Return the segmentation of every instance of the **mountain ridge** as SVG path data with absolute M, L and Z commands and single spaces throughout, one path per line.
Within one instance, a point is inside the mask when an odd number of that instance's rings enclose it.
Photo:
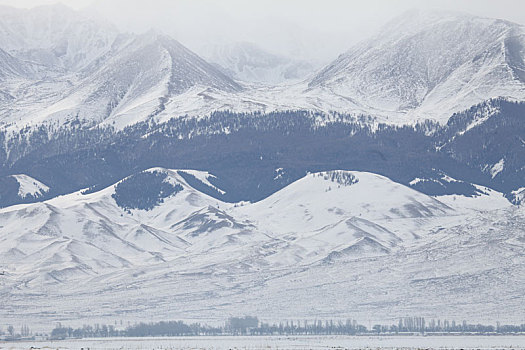
M 383 27 L 379 34 L 356 45 L 330 64 L 309 82 L 309 89 L 326 88 L 374 107 L 392 112 L 425 116 L 445 122 L 452 113 L 480 102 L 491 97 L 513 97 L 523 100 L 525 91 L 523 81 L 515 81 L 514 70 L 522 71 L 521 62 L 518 58 L 517 68 L 512 69 L 504 57 L 508 50 L 512 50 L 511 56 L 523 57 L 524 53 L 518 49 L 525 40 L 523 26 L 505 21 L 447 12 L 447 18 L 440 13 L 411 11 L 400 16 Z M 505 45 L 506 40 L 514 44 Z

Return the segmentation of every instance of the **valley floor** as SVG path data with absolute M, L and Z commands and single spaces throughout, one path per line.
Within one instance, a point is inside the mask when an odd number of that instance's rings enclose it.
M 296 350 L 303 349 L 383 349 L 459 349 L 525 349 L 525 336 L 518 336 L 259 336 L 233 337 L 229 336 L 215 337 L 148 338 L 115 338 L 93 339 L 80 339 L 57 341 L 43 341 L 0 343 L 0 349 L 27 349 L 32 348 L 81 349 L 181 349 L 212 349 L 216 350 L 227 349 L 292 349 Z

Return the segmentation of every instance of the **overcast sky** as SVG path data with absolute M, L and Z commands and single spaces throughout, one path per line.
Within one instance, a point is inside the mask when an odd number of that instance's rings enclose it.
M 154 28 L 172 36 L 196 51 L 210 45 L 244 41 L 254 42 L 269 51 L 311 59 L 330 60 L 346 50 L 354 43 L 373 34 L 384 23 L 403 12 L 414 8 L 459 10 L 481 16 L 501 18 L 525 24 L 525 0 L 361 0 L 357 1 L 343 0 L 133 0 L 63 0 L 59 1 L 76 9 L 93 8 L 124 31 L 142 32 Z M 0 0 L 0 4 L 29 8 L 37 5 L 54 3 L 58 0 Z

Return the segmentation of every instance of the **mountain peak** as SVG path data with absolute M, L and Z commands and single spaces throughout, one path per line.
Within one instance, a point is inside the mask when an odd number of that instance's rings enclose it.
M 510 27 L 519 27 L 519 24 L 504 20 L 492 18 L 477 16 L 466 12 L 441 9 L 429 9 L 413 8 L 395 17 L 385 24 L 380 30 L 378 35 L 389 35 L 398 36 L 411 33 L 416 33 L 432 26 L 463 22 L 464 23 L 478 23 L 484 25 L 498 24 Z
M 325 68 L 308 83 L 310 88 L 326 89 L 333 93 L 358 101 L 360 105 L 388 114 L 416 114 L 419 118 L 436 119 L 444 122 L 456 111 L 465 109 L 484 100 L 501 96 L 519 98 L 525 96 L 525 85 L 520 77 L 523 71 L 523 46 L 525 42 L 522 27 L 511 22 L 478 17 L 458 12 L 442 11 L 412 10 L 396 18 L 382 28 L 379 34 L 353 47 Z
M 79 70 L 83 67 L 108 50 L 118 34 L 115 27 L 102 19 L 73 9 L 61 3 L 51 5 L 45 5 L 27 9 L 8 9 L 0 12 L 0 47 L 20 59 L 34 62 L 53 69 Z
M 61 2 L 56 2 L 54 3 L 46 4 L 33 7 L 33 8 L 29 9 L 29 11 L 40 11 L 59 12 L 73 14 L 75 14 L 77 11 Z

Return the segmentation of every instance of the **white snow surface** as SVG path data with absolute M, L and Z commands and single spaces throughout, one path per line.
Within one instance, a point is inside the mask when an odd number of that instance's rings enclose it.
M 190 175 L 194 177 L 207 186 L 215 190 L 219 193 L 221 194 L 225 194 L 226 192 L 212 184 L 209 180 L 211 178 L 216 178 L 214 175 L 209 173 L 205 171 L 199 171 L 188 169 L 186 170 L 179 170 L 179 173 L 182 172 Z
M 19 184 L 19 189 L 18 194 L 20 198 L 25 198 L 29 195 L 36 198 L 40 197 L 49 191 L 49 187 L 41 182 L 27 175 L 23 174 L 13 175 L 11 176 L 16 179 Z
M 524 202 L 525 198 L 525 187 L 521 187 L 523 188 L 519 188 L 511 192 L 515 204 L 520 204 Z
M 347 318 L 383 320 L 407 315 L 517 321 L 525 310 L 519 296 L 525 284 L 525 261 L 522 253 L 525 243 L 525 210 L 490 200 L 464 207 L 458 201 L 430 197 L 376 174 L 344 171 L 310 174 L 258 203 L 225 203 L 201 193 L 186 183 L 177 170 L 155 169 L 168 175 L 169 182 L 181 184 L 184 189 L 151 210 L 122 210 L 112 197 L 115 185 L 91 194 L 74 193 L 39 203 L 12 206 L 0 210 L 0 267 L 4 273 L 0 278 L 0 294 L 4 301 L 4 323 L 25 322 L 47 324 L 51 321 L 81 322 L 120 319 L 133 321 L 179 319 L 224 320 L 225 315 L 256 315 L 262 318 Z M 191 171 L 197 179 L 209 179 L 210 173 Z
M 474 185 L 480 193 L 478 196 L 470 197 L 459 195 L 450 195 L 436 196 L 435 198 L 453 208 L 460 210 L 487 211 L 492 211 L 496 209 L 500 209 L 509 208 L 510 204 L 507 198 L 501 193 L 484 186 Z
M 57 341 L 36 341 L 0 342 L 0 349 L 25 349 L 36 348 L 79 349 L 83 348 L 96 349 L 126 349 L 130 350 L 149 349 L 161 349 L 184 350 L 196 349 L 209 350 L 221 350 L 240 349 L 263 350 L 294 349 L 299 350 L 336 348 L 351 349 L 430 349 L 508 349 L 525 348 L 525 339 L 524 335 L 506 336 L 477 336 L 473 335 L 463 336 L 346 336 L 337 335 L 320 336 L 218 336 L 168 337 L 153 337 L 78 339 L 72 339 Z
M 490 172 L 492 178 L 496 177 L 499 173 L 503 171 L 505 163 L 505 161 L 503 157 L 502 159 L 501 159 L 491 167 Z

